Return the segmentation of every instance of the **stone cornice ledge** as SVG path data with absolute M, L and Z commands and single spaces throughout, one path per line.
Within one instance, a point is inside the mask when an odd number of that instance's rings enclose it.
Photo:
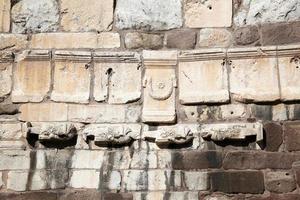
M 92 57 L 92 53 L 89 51 L 55 51 L 54 58 L 57 61 L 70 61 L 68 60 L 82 62 L 88 61 L 91 61 Z
M 99 51 L 97 51 L 93 53 L 93 58 L 95 62 L 99 62 L 114 63 L 126 62 L 127 63 L 137 63 L 141 61 L 141 57 L 139 53 L 135 52 L 112 52 L 106 51 L 108 52 Z

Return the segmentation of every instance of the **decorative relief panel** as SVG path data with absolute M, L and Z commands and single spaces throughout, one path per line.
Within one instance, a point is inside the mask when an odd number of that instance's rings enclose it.
M 14 86 L 12 94 L 12 102 L 41 102 L 50 90 L 51 74 L 51 63 L 50 61 L 51 57 L 51 53 L 47 50 L 37 50 L 33 51 L 25 51 L 17 56 L 16 60 L 17 64 L 14 75 Z
M 299 100 L 300 98 L 300 51 L 299 46 L 295 46 L 289 45 L 291 46 L 286 46 L 278 47 L 278 61 L 280 78 L 281 94 L 281 100 L 286 101 Z
M 52 100 L 60 102 L 61 101 L 66 102 L 83 103 L 87 103 L 89 99 L 90 89 L 90 81 L 91 77 L 90 70 L 91 56 L 91 52 L 73 51 L 56 51 L 55 54 L 54 88 L 51 97 Z
M 141 70 L 140 55 L 136 53 L 126 52 L 96 52 L 94 55 L 94 59 L 95 63 L 94 68 L 95 77 L 94 82 L 94 96 L 96 101 L 106 101 L 111 104 L 121 104 L 135 101 L 139 99 L 141 95 Z
M 229 101 L 228 81 L 226 64 L 224 61 L 225 57 L 226 57 L 224 49 L 204 49 L 206 50 L 189 51 L 185 51 L 180 53 L 179 58 L 179 68 L 178 72 L 179 80 L 179 97 L 180 103 L 184 104 L 203 103 L 210 103 L 225 102 Z
M 13 54 L 10 52 L 2 52 L 0 55 L 0 97 L 3 97 L 7 95 L 11 92 L 12 82 L 12 72 Z
M 82 134 L 85 141 L 88 142 L 91 140 L 93 140 L 96 146 L 120 146 L 129 145 L 135 140 L 140 139 L 141 125 L 137 124 L 113 124 L 115 125 L 109 124 L 92 124 L 94 125 L 89 125 L 83 130 Z
M 177 86 L 177 82 L 175 72 L 175 67 L 177 63 L 177 51 L 144 51 L 143 53 L 145 69 L 145 75 L 143 80 L 144 94 L 144 100 L 142 118 L 143 122 L 158 122 L 167 123 L 174 122 L 176 118 L 175 107 L 175 89 Z
M 230 68 L 230 91 L 234 99 L 238 101 L 245 102 L 266 102 L 280 100 L 279 83 L 277 63 L 276 52 L 276 47 L 260 47 L 258 48 L 237 48 L 228 50 L 228 56 Z

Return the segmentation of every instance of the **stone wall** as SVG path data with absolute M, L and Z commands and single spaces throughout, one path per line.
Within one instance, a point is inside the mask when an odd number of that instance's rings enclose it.
M 300 46 L 300 2 L 296 0 L 259 1 L 255 0 L 66 0 L 0 0 L 0 199 L 25 200 L 74 200 L 78 199 L 133 200 L 300 200 Z

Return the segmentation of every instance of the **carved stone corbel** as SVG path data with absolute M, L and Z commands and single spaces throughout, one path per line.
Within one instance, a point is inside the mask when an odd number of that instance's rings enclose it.
M 108 125 L 110 124 L 105 125 L 101 124 L 102 125 L 90 125 L 86 127 L 83 131 L 83 137 L 86 142 L 90 140 L 94 141 L 96 145 L 101 146 L 123 146 L 128 145 L 133 141 L 140 138 L 140 127 L 139 125 L 135 126 L 131 125 Z
M 144 131 L 143 134 L 143 139 L 146 140 L 153 141 L 159 146 L 180 145 L 188 144 L 189 143 L 193 141 L 194 135 L 197 131 L 194 130 L 187 125 L 178 125 L 174 126 L 170 126 L 172 127 L 167 126 L 163 127 L 159 127 L 158 130 L 148 131 Z

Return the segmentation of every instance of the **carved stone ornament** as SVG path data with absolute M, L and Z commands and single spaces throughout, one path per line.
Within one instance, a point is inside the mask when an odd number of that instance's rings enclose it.
M 140 127 L 130 127 L 130 125 L 91 125 L 86 127 L 83 131 L 83 137 L 85 141 L 94 140 L 95 144 L 101 146 L 111 145 L 114 146 L 121 146 L 130 144 L 133 140 L 139 139 L 140 131 Z
M 214 124 L 205 124 L 200 126 L 200 134 L 204 139 L 208 139 L 214 141 L 223 141 L 227 139 L 230 140 L 245 140 L 247 137 L 252 136 L 256 136 L 256 142 L 259 142 L 263 140 L 263 127 L 261 123 L 257 122 L 258 123 L 244 123 Z
M 154 141 L 158 146 L 163 146 L 175 144 L 173 145 L 181 145 L 189 143 L 193 140 L 195 132 L 190 127 L 183 125 L 175 125 L 177 126 L 167 127 L 161 127 L 157 130 L 151 131 L 145 131 L 143 134 L 143 139 L 146 140 Z
M 41 141 L 68 141 L 76 137 L 77 135 L 77 131 L 76 127 L 72 124 L 62 123 L 43 123 L 39 125 L 32 125 L 30 122 L 26 123 L 27 129 L 27 135 L 33 134 L 38 135 L 38 140 Z

